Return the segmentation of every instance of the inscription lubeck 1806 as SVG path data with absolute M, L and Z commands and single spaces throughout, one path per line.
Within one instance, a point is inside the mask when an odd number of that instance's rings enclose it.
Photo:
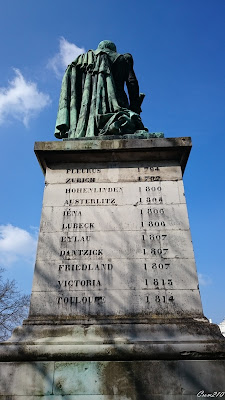
M 112 319 L 129 315 L 134 318 L 172 315 L 201 315 L 201 306 L 184 194 L 181 169 L 178 163 L 170 162 L 144 161 L 120 163 L 95 163 L 94 167 L 86 164 L 66 164 L 46 168 L 46 182 L 37 259 L 37 271 L 35 275 L 31 306 L 33 315 L 49 315 L 49 305 L 45 308 L 44 301 L 48 299 L 52 315 L 74 319 L 107 317 Z M 41 280 L 44 271 L 45 279 Z

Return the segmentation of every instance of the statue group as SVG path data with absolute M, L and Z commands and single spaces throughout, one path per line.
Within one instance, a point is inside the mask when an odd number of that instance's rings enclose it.
M 71 139 L 109 135 L 115 135 L 132 134 L 138 131 L 147 131 L 142 122 L 140 117 L 141 109 L 141 104 L 145 94 L 139 94 L 139 85 L 133 67 L 133 59 L 131 53 L 119 54 L 114 43 L 107 40 L 100 42 L 96 50 L 89 50 L 88 52 L 77 57 L 67 68 L 63 78 L 56 124 L 55 133 L 56 138 L 61 139 L 66 138 Z M 126 83 L 129 100 L 124 89 L 125 82 Z

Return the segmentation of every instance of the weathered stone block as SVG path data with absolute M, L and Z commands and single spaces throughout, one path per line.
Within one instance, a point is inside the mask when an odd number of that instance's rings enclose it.
M 5 395 L 10 396 L 14 395 L 23 396 L 49 395 L 52 394 L 52 389 L 54 369 L 54 364 L 47 362 L 5 362 L 4 364 L 0 363 L 1 376 L 0 383 L 0 391 L 1 395 Z
M 210 393 L 221 393 L 224 389 L 225 361 L 224 340 L 216 326 L 207 322 L 202 311 L 182 179 L 191 144 L 189 138 L 126 140 L 112 138 L 112 140 L 85 140 L 39 143 L 35 145 L 36 153 L 42 168 L 46 175 L 46 182 L 36 263 L 29 316 L 22 326 L 16 329 L 9 341 L 0 346 L 0 400 L 194 400 L 201 393 L 206 397 L 212 397 Z

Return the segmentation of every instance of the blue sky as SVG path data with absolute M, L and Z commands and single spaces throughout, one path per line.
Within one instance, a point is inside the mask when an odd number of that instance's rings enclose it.
M 207 317 L 218 323 L 225 317 L 224 260 L 225 187 L 224 183 L 225 111 L 225 0 L 161 0 L 117 1 L 87 0 L 82 2 L 53 0 L 46 1 L 8 0 L 1 3 L 0 24 L 0 46 L 1 50 L 0 79 L 1 190 L 0 203 L 1 214 L 0 225 L 0 264 L 5 267 L 7 276 L 17 280 L 20 288 L 27 293 L 31 292 L 35 247 L 41 212 L 44 178 L 33 152 L 34 142 L 55 140 L 53 135 L 62 75 L 67 63 L 83 49 L 96 48 L 100 40 L 109 39 L 115 42 L 120 53 L 128 52 L 133 55 L 135 71 L 139 81 L 140 90 L 146 94 L 143 106 L 142 120 L 151 132 L 164 132 L 166 137 L 192 136 L 193 147 L 185 173 L 184 180 L 187 202 L 204 312 Z

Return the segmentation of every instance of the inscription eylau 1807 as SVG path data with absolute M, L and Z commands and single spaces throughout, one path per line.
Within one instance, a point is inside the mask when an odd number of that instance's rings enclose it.
M 119 291 L 130 298 L 127 307 L 134 307 L 132 302 L 138 297 L 139 311 L 151 311 L 151 307 L 162 309 L 166 304 L 173 303 L 176 296 L 172 296 L 171 291 L 176 290 L 176 281 L 173 276 L 173 259 L 167 257 L 174 257 L 171 251 L 170 227 L 173 223 L 173 215 L 176 216 L 174 204 L 179 203 L 179 196 L 175 194 L 169 197 L 165 181 L 164 168 L 156 165 L 142 166 L 122 171 L 117 164 L 103 168 L 76 168 L 72 167 L 60 172 L 60 178 L 63 202 L 55 207 L 61 207 L 57 230 L 60 248 L 58 254 L 61 261 L 56 264 L 57 277 L 54 281 L 54 286 L 60 294 L 57 298 L 58 306 L 66 309 L 75 307 L 79 314 L 86 306 L 90 310 L 100 307 L 106 314 L 109 305 L 112 301 L 110 291 Z M 55 191 L 52 184 L 53 191 L 48 205 L 51 206 Z M 99 290 L 104 291 L 104 296 L 99 296 Z M 68 291 L 76 293 L 72 296 L 68 295 Z M 54 225 L 49 223 L 49 230 Z M 101 244 L 98 249 L 98 239 Z M 129 255 L 134 251 L 134 257 Z M 110 245 L 113 259 L 111 258 Z M 108 305 L 106 309 L 106 298 Z M 136 252 L 133 250 L 136 245 Z M 169 290 L 170 294 L 165 294 Z M 132 173 L 132 182 L 130 177 Z

